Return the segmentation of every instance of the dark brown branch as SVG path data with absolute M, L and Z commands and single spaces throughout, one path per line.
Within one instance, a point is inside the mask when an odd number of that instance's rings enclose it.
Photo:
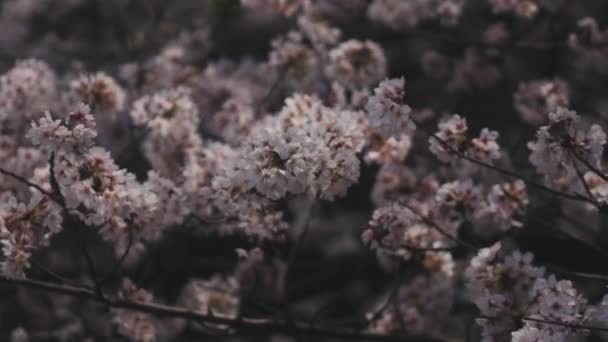
M 352 341 L 371 341 L 404 342 L 410 341 L 431 342 L 437 342 L 437 339 L 419 336 L 390 336 L 377 334 L 352 332 L 346 329 L 331 329 L 315 328 L 300 322 L 293 322 L 289 324 L 285 321 L 242 317 L 237 319 L 216 316 L 206 315 L 182 308 L 160 304 L 136 302 L 116 297 L 104 296 L 99 296 L 96 292 L 83 288 L 65 285 L 60 285 L 36 280 L 11 278 L 0 274 L 0 282 L 65 295 L 98 302 L 112 308 L 124 308 L 156 315 L 177 318 L 181 318 L 198 322 L 214 323 L 226 325 L 236 329 L 241 333 L 257 335 L 267 335 L 275 333 L 281 333 L 293 336 L 301 335 L 310 337 L 329 338 Z
M 593 205 L 599 209 L 600 205 L 597 201 L 593 195 L 589 186 L 585 180 L 583 173 L 581 171 L 576 163 L 576 158 L 575 154 L 571 152 L 570 155 L 571 159 L 577 175 L 581 183 L 590 199 L 593 201 Z
M 562 274 L 569 277 L 594 280 L 605 282 L 608 282 L 608 275 L 605 275 L 593 273 L 578 272 L 567 270 L 563 268 L 557 266 L 551 265 L 546 265 L 546 267 L 554 272 Z
M 424 223 L 429 225 L 437 231 L 442 235 L 456 243 L 465 247 L 468 249 L 475 251 L 479 250 L 479 248 L 469 243 L 464 241 L 453 235 L 449 233 L 442 227 L 432 220 L 418 211 L 410 205 L 406 203 L 402 203 L 404 207 L 405 207 L 411 211 L 423 221 Z
M 51 199 L 56 200 L 52 193 L 44 189 L 40 186 L 31 182 L 23 177 L 2 168 L 0 168 L 0 173 L 10 177 L 30 187 L 34 188 Z
M 602 332 L 608 332 L 608 328 L 592 326 L 581 324 L 568 323 L 555 321 L 550 321 L 548 320 L 529 317 L 520 317 L 521 320 L 547 324 L 552 325 L 560 326 L 577 330 L 586 330 Z
M 577 160 L 581 162 L 590 170 L 605 181 L 608 181 L 608 175 L 604 173 L 596 167 L 594 166 L 588 161 L 584 158 L 578 154 L 576 152 L 572 151 Z
M 366 325 L 362 327 L 363 329 L 377 321 L 388 308 L 392 303 L 396 303 L 397 296 L 405 278 L 403 274 L 398 273 L 395 278 L 394 283 L 387 297 L 383 303 L 371 314 L 368 320 Z M 404 322 L 400 319 L 401 323 Z

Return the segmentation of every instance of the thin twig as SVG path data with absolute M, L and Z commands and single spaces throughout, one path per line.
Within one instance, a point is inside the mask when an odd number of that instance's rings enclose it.
M 104 296 L 101 287 L 101 283 L 99 279 L 95 264 L 92 257 L 89 252 L 88 249 L 86 237 L 81 229 L 84 227 L 75 226 L 74 229 L 81 242 L 80 244 L 82 254 L 84 255 L 87 266 L 88 271 L 93 282 L 95 290 L 98 295 L 102 297 Z
M 585 182 L 584 176 L 580 170 L 576 162 L 576 158 L 573 152 L 569 150 L 569 154 L 577 175 L 585 190 L 590 199 L 593 201 L 593 205 L 598 208 L 600 208 L 600 205 L 593 195 L 590 188 L 586 181 Z
M 31 266 L 35 269 L 37 269 L 46 274 L 52 278 L 56 281 L 60 283 L 69 285 L 74 286 L 79 286 L 86 287 L 85 285 L 79 284 L 78 284 L 72 280 L 62 276 L 37 263 L 35 260 L 30 259 Z
M 602 332 L 608 332 L 608 328 L 603 327 L 591 326 L 583 324 L 569 323 L 556 321 L 552 321 L 544 319 L 518 315 L 504 312 L 509 315 L 515 319 L 518 319 L 523 321 L 527 321 L 541 323 L 545 324 L 550 325 L 560 326 L 577 330 L 586 330 Z M 499 317 L 482 315 L 477 316 L 484 319 L 493 320 L 499 319 Z
M 405 279 L 404 275 L 398 272 L 394 281 L 393 286 L 390 291 L 389 294 L 383 304 L 378 308 L 369 316 L 370 318 L 366 321 L 366 325 L 362 327 L 362 330 L 379 319 L 381 316 L 388 308 L 391 303 L 396 303 L 395 300 L 398 294 L 402 284 Z
M 128 255 L 129 254 L 133 244 L 133 235 L 132 230 L 129 229 L 128 234 L 128 241 L 127 246 L 125 250 L 118 260 L 115 266 L 115 268 L 113 272 L 105 278 L 100 281 L 101 286 L 105 285 L 110 279 L 114 279 L 114 280 L 118 279 L 120 274 L 121 274 L 122 267 Z
M 305 208 L 292 229 L 297 234 L 299 233 L 294 246 L 290 252 L 288 258 L 286 265 L 283 286 L 283 295 L 284 315 L 286 316 L 288 324 L 294 324 L 290 316 L 288 304 L 289 300 L 289 294 L 288 290 L 289 280 L 289 276 L 292 271 L 297 255 L 310 228 L 310 223 L 315 205 L 315 197 L 306 198 Z M 297 336 L 295 337 L 299 339 L 301 337 Z
M 421 213 L 412 206 L 407 203 L 402 203 L 402 205 L 408 209 L 421 219 L 424 223 L 429 225 L 437 231 L 442 235 L 451 240 L 471 250 L 476 251 L 480 248 L 462 240 L 446 231 L 445 229 L 429 218 L 425 215 Z
M 333 306 L 338 303 L 340 299 L 344 297 L 346 292 L 342 291 L 330 301 L 319 309 L 309 320 L 309 325 L 313 327 L 315 326 L 323 314 Z M 354 279 L 353 275 L 363 274 L 365 269 L 368 265 L 364 262 L 361 262 L 357 268 L 353 272 L 352 271 L 348 281 Z
M 596 167 L 594 166 L 588 161 L 584 158 L 573 151 L 573 153 L 577 160 L 581 162 L 590 170 L 605 181 L 608 181 L 608 175 L 603 172 Z
M 40 186 L 31 182 L 28 180 L 14 173 L 9 171 L 2 168 L 0 168 L 0 173 L 1 173 L 14 179 L 24 184 L 37 190 L 46 196 L 53 200 L 55 200 L 55 196 L 51 193 Z
M 557 273 L 563 274 L 567 276 L 578 278 L 596 280 L 604 282 L 608 282 L 608 275 L 597 274 L 595 273 L 578 272 L 567 270 L 563 268 L 557 266 L 551 265 L 544 265 L 549 269 Z
M 460 158 L 466 160 L 483 167 L 502 174 L 509 177 L 521 180 L 529 186 L 533 187 L 560 197 L 566 198 L 575 201 L 584 202 L 594 204 L 594 201 L 582 195 L 569 193 L 556 190 L 536 182 L 513 171 L 505 169 L 482 161 L 471 157 L 455 149 L 442 139 L 435 134 L 429 134 L 423 131 L 442 145 L 442 147 L 453 153 Z

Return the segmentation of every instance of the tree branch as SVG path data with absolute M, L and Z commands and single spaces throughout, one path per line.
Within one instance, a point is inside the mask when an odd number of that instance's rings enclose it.
M 430 134 L 422 130 L 420 130 L 431 138 L 439 142 L 442 146 L 444 148 L 458 157 L 483 167 L 494 171 L 509 177 L 521 180 L 529 186 L 552 194 L 561 197 L 575 201 L 584 202 L 594 204 L 593 200 L 580 194 L 574 194 L 557 190 L 551 188 L 531 180 L 526 177 L 515 172 L 473 158 L 455 149 L 442 139 L 435 134 Z
M 0 275 L 0 281 L 12 285 L 41 290 L 52 293 L 61 294 L 101 303 L 111 308 L 124 308 L 156 315 L 177 318 L 181 318 L 194 321 L 227 325 L 238 330 L 242 333 L 261 335 L 267 335 L 277 333 L 281 333 L 293 336 L 299 335 L 312 337 L 329 338 L 352 341 L 423 342 L 440 342 L 436 339 L 420 336 L 391 336 L 376 334 L 354 332 L 346 329 L 331 329 L 315 328 L 305 323 L 299 322 L 292 322 L 288 323 L 284 321 L 260 318 L 253 318 L 243 317 L 236 319 L 202 314 L 183 308 L 161 304 L 137 302 L 116 297 L 102 297 L 92 290 L 78 287 L 28 279 L 19 279 Z

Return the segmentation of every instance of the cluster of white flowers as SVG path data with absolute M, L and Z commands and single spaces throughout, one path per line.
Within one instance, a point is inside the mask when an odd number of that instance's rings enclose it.
M 327 46 L 331 46 L 337 44 L 341 37 L 341 31 L 337 28 L 330 25 L 317 10 L 311 9 L 299 17 L 298 18 L 298 25 L 303 34 L 310 40 L 313 46 L 321 53 L 325 50 Z
M 185 165 L 187 160 L 202 147 L 202 139 L 198 133 L 199 117 L 197 108 L 191 98 L 188 88 L 176 88 L 178 89 L 162 91 L 142 97 L 134 102 L 130 115 L 135 125 L 144 127 L 148 130 L 143 145 L 144 154 L 153 167 L 164 176 L 175 177 L 181 173 L 181 168 Z
M 372 41 L 347 40 L 333 49 L 329 51 L 330 63 L 327 67 L 327 74 L 343 86 L 350 89 L 358 89 L 368 87 L 375 84 L 386 77 L 387 70 L 386 59 L 384 52 L 378 44 Z
M 430 20 L 439 19 L 442 24 L 451 25 L 457 24 L 467 0 L 414 0 L 410 1 L 390 0 L 374 0 L 369 6 L 367 12 L 368 17 L 372 20 L 383 24 L 394 30 L 402 30 L 413 27 L 424 21 Z
M 582 295 L 578 294 L 571 281 L 567 280 L 557 280 L 553 274 L 546 278 L 540 277 L 536 279 L 529 293 L 529 297 L 531 301 L 528 305 L 526 316 L 537 320 L 550 322 L 554 323 L 544 323 L 537 321 L 525 320 L 524 325 L 521 329 L 512 333 L 513 339 L 511 340 L 517 342 L 524 341 L 528 341 L 531 335 L 539 336 L 540 340 L 563 341 L 572 340 L 584 336 L 587 331 L 583 329 L 575 329 L 554 324 L 561 323 L 567 325 L 583 325 L 589 319 L 586 315 L 587 311 L 587 301 Z
M 381 164 L 399 163 L 403 162 L 409 153 L 412 147 L 412 137 L 414 132 L 415 126 L 410 117 L 411 113 L 411 108 L 404 103 L 404 81 L 402 77 L 401 79 L 383 80 L 375 89 L 373 95 L 368 96 L 365 107 L 369 128 L 367 132 L 367 139 L 369 142 L 365 157 L 366 162 L 375 162 Z
M 518 227 L 522 224 L 518 219 L 523 217 L 528 201 L 525 184 L 521 181 L 493 185 L 484 196 L 481 186 L 475 186 L 471 180 L 448 182 L 440 186 L 436 193 L 435 200 L 440 209 L 450 217 L 452 221 L 460 223 L 464 219 L 474 223 L 479 233 L 492 233 L 498 231 L 504 231 L 512 227 Z
M 271 199 L 279 199 L 288 193 L 297 194 L 306 192 L 330 200 L 337 196 L 344 195 L 349 186 L 358 181 L 360 162 L 356 153 L 361 151 L 365 142 L 363 131 L 364 122 L 362 113 L 325 107 L 316 97 L 296 94 L 285 101 L 285 106 L 276 117 L 269 117 L 254 128 L 251 139 L 245 144 L 244 158 L 242 167 L 245 186 L 252 188 Z
M 51 113 L 47 111 L 37 122 L 32 122 L 31 127 L 26 136 L 34 145 L 49 153 L 62 150 L 71 153 L 82 153 L 86 151 L 94 145 L 94 140 L 97 135 L 96 123 L 89 107 L 85 105 L 81 105 L 77 110 L 69 113 L 64 120 L 53 119 Z
M 538 125 L 546 122 L 548 113 L 555 111 L 559 107 L 568 107 L 570 102 L 570 93 L 568 85 L 564 80 L 556 79 L 551 81 L 547 80 L 539 80 L 522 83 L 520 83 L 517 92 L 514 93 L 513 98 L 514 106 L 523 121 L 532 125 Z
M 198 313 L 215 317 L 235 319 L 238 316 L 240 307 L 239 290 L 239 285 L 235 278 L 216 275 L 207 280 L 192 280 L 182 289 L 181 297 L 184 307 Z M 226 328 L 221 325 L 215 324 L 207 324 L 201 328 L 207 327 L 217 329 Z
M 406 196 L 412 194 L 429 192 L 434 192 L 438 186 L 434 178 L 429 177 L 419 182 L 414 172 L 409 168 L 403 165 L 396 163 L 388 163 L 381 166 L 377 174 L 371 196 L 374 203 L 377 207 L 381 207 L 390 203 L 405 200 Z M 426 179 L 428 182 L 426 187 L 420 184 L 424 184 Z
M 276 210 L 270 200 L 245 186 L 245 178 L 247 163 L 243 160 L 246 156 L 242 149 L 233 148 L 228 145 L 218 143 L 214 143 L 206 146 L 195 153 L 193 158 L 187 160 L 181 174 L 183 179 L 180 185 L 187 198 L 184 204 L 201 219 L 219 223 L 218 232 L 223 234 L 232 233 L 236 231 L 243 232 L 250 237 L 265 239 L 277 238 L 286 227 L 286 223 L 282 219 L 282 213 Z
M 430 175 L 419 180 L 411 169 L 397 163 L 385 163 L 380 170 L 372 196 L 379 208 L 375 210 L 368 227 L 362 234 L 363 243 L 377 252 L 379 257 L 390 255 L 410 261 L 415 255 L 427 274 L 415 276 L 407 285 L 403 285 L 392 300 L 394 305 L 387 304 L 383 311 L 368 314 L 369 330 L 386 334 L 394 333 L 404 328 L 409 332 L 440 336 L 448 321 L 446 316 L 452 304 L 454 296 L 454 274 L 457 266 L 449 249 L 457 243 L 453 239 L 457 237 L 462 223 L 463 207 L 471 216 L 476 210 L 472 207 L 481 204 L 481 188 L 474 186 L 471 181 L 446 183 L 441 185 Z
M 520 180 L 512 182 L 493 185 L 484 202 L 483 200 L 475 210 L 472 220 L 481 231 L 488 231 L 492 229 L 504 231 L 512 227 L 521 227 L 523 223 L 521 220 L 524 216 L 526 207 L 529 203 L 525 183 Z
M 220 111 L 215 114 L 209 124 L 221 137 L 225 142 L 234 146 L 240 145 L 249 134 L 254 123 L 255 119 L 255 114 L 253 108 L 249 105 L 235 99 L 228 99 L 223 105 Z
M 103 72 L 99 72 L 94 74 L 84 75 L 70 82 L 70 91 L 68 96 L 72 96 L 74 104 L 81 103 L 86 104 L 98 111 L 115 116 L 117 112 L 124 109 L 126 100 L 126 93 L 114 79 Z
M 589 17 L 581 18 L 577 23 L 580 32 L 572 33 L 569 37 L 568 43 L 576 56 L 576 66 L 581 69 L 604 74 L 608 73 L 608 63 L 605 61 L 608 54 L 608 29 L 600 29 L 596 19 Z
M 434 199 L 441 210 L 446 211 L 456 210 L 458 212 L 462 211 L 462 214 L 471 214 L 474 210 L 476 203 L 481 199 L 481 188 L 475 185 L 471 179 L 467 179 L 462 181 L 458 180 L 442 184 L 438 189 Z M 459 212 L 454 215 L 450 215 L 452 220 L 461 221 L 460 214 Z
M 408 105 L 404 104 L 404 79 L 395 79 L 382 81 L 374 91 L 373 95 L 369 97 L 366 107 L 368 115 L 370 126 L 375 129 L 378 133 L 385 137 L 400 137 L 402 134 L 410 132 L 414 129 L 414 125 L 410 118 L 411 109 Z
M 488 341 L 500 340 L 500 334 L 507 334 L 516 328 L 515 323 L 509 315 L 525 313 L 531 300 L 529 293 L 537 279 L 544 276 L 544 268 L 532 265 L 533 255 L 529 253 L 522 254 L 518 251 L 505 255 L 499 242 L 491 247 L 482 249 L 471 261 L 465 272 L 466 284 L 471 299 L 483 315 L 498 318 L 494 319 L 481 318 L 477 320 L 483 329 L 482 334 Z M 501 313 L 507 313 L 506 317 L 500 316 Z
M 141 342 L 152 342 L 157 341 L 158 333 L 157 329 L 159 323 L 155 317 L 147 313 L 126 309 L 113 309 L 114 313 L 113 322 L 118 326 L 118 331 L 121 335 L 125 336 L 134 341 Z M 143 289 L 137 287 L 128 279 L 124 279 L 122 284 L 121 297 L 136 302 L 144 304 L 148 303 L 152 303 L 156 300 L 151 293 Z
M 19 138 L 11 134 L 0 134 L 0 164 L 7 170 L 16 174 L 37 182 L 36 184 L 41 184 L 40 180 L 45 178 L 45 169 L 40 167 L 41 163 L 45 163 L 47 160 L 44 155 L 39 149 L 19 144 L 19 140 L 23 139 L 23 137 Z M 12 177 L 2 174 L 0 177 L 0 193 L 9 192 L 21 200 L 25 200 L 29 193 L 28 186 Z
M 272 50 L 269 56 L 269 65 L 276 70 L 279 74 L 284 73 L 284 78 L 295 85 L 306 85 L 314 80 L 319 71 L 319 61 L 315 51 L 304 43 L 302 33 L 295 31 L 290 31 L 286 36 L 275 39 L 272 43 Z
M 458 158 L 457 153 L 463 153 L 477 160 L 488 163 L 492 163 L 501 157 L 500 147 L 496 141 L 499 136 L 498 132 L 483 128 L 478 138 L 469 140 L 466 134 L 468 129 L 466 120 L 459 115 L 454 115 L 439 122 L 438 127 L 439 131 L 429 138 L 430 150 L 437 158 L 443 162 L 452 162 Z
M 50 192 L 48 181 L 48 167 L 43 167 L 49 157 L 39 149 L 29 146 L 24 138 L 30 119 L 40 114 L 51 106 L 55 96 L 57 80 L 55 74 L 46 63 L 37 60 L 29 59 L 17 62 L 13 68 L 0 77 L 0 161 L 2 168 L 31 181 L 45 191 Z M 34 250 L 48 245 L 52 235 L 61 231 L 63 218 L 60 206 L 38 190 L 3 173 L 0 177 L 0 244 L 2 248 L 0 255 L 0 273 L 14 277 L 24 277 L 24 270 L 30 266 L 30 257 Z M 76 137 L 64 127 L 60 128 L 58 123 L 48 119 L 50 124 L 57 125 L 52 129 L 44 129 L 40 138 L 47 147 L 64 142 L 67 149 L 80 143 L 87 138 Z M 69 124 L 79 126 L 78 131 L 83 137 L 89 135 L 87 130 L 78 119 L 72 119 Z
M 517 250 L 507 255 L 501 248 L 499 242 L 491 247 L 482 249 L 471 261 L 465 272 L 467 286 L 471 298 L 484 317 L 477 320 L 481 327 L 484 340 L 491 341 L 505 341 L 511 331 L 512 341 L 566 341 L 586 331 L 569 327 L 583 324 L 588 320 L 591 312 L 587 308 L 587 301 L 573 287 L 572 282 L 565 280 L 557 280 L 554 275 L 545 276 L 544 268 L 532 265 L 533 257 L 531 253 L 523 254 Z M 515 318 L 521 318 L 524 326 L 518 326 L 518 322 Z
M 538 13 L 539 9 L 539 5 L 537 0 L 488 0 L 491 6 L 494 13 L 508 13 L 512 12 L 517 16 L 529 19 L 534 17 Z
M 459 229 L 465 221 L 472 222 L 477 229 L 476 234 L 489 235 L 502 232 L 512 227 L 519 227 L 528 202 L 525 185 L 522 181 L 493 185 L 485 195 L 483 187 L 476 185 L 470 180 L 448 182 L 440 185 L 430 179 L 423 180 L 422 184 L 416 184 L 415 178 L 409 173 L 402 174 L 390 174 L 384 177 L 393 176 L 387 182 L 404 182 L 409 189 L 409 193 L 383 195 L 389 199 L 408 202 L 406 205 L 390 202 L 374 212 L 368 228 L 362 235 L 364 243 L 372 249 L 400 256 L 409 259 L 413 252 L 452 246 L 455 242 L 447 236 L 458 237 Z M 437 255 L 441 253 L 427 251 L 427 255 Z M 403 185 L 393 187 L 403 192 Z M 415 195 L 421 196 L 416 200 L 412 200 Z M 398 169 L 393 169 L 391 173 L 399 172 Z
M 412 147 L 412 142 L 410 136 L 405 134 L 401 135 L 399 138 L 391 137 L 385 139 L 375 133 L 370 140 L 370 144 L 366 152 L 365 159 L 368 163 L 375 162 L 381 164 L 390 164 L 403 162 L 409 153 Z
M 38 248 L 48 246 L 51 236 L 61 231 L 63 219 L 61 208 L 55 203 L 38 192 L 33 192 L 31 197 L 27 203 L 20 202 L 14 197 L 8 193 L 3 193 L 0 208 L 0 242 L 2 249 L 0 256 L 0 273 L 13 277 L 24 278 L 24 270 L 30 266 L 30 259 L 32 251 Z
M 204 117 L 212 117 L 217 111 L 221 111 L 223 105 L 230 101 L 245 105 L 249 105 L 266 101 L 269 95 L 269 88 L 276 84 L 279 75 L 274 75 L 281 72 L 274 67 L 268 62 L 255 62 L 248 60 L 237 64 L 222 60 L 215 63 L 209 63 L 202 74 L 191 70 L 188 74 L 188 86 L 192 92 L 192 97 L 198 108 L 200 115 Z M 289 80 L 284 80 L 289 84 Z
M 466 135 L 468 128 L 466 120 L 459 115 L 454 115 L 439 122 L 438 127 L 439 131 L 429 138 L 430 146 L 430 151 L 437 156 L 437 158 L 443 162 L 449 162 L 454 160 L 458 157 L 446 147 L 446 145 L 459 152 L 468 140 Z
M 162 91 L 149 96 L 145 96 L 134 102 L 130 115 L 136 125 L 144 125 L 154 132 L 162 136 L 166 136 L 170 134 L 176 136 L 182 136 L 190 134 L 193 128 L 198 127 L 199 119 L 197 109 L 194 103 L 190 98 L 188 89 L 184 88 L 176 88 L 178 89 Z
M 191 65 L 191 61 L 196 58 L 198 54 L 203 53 L 207 50 L 206 44 L 201 42 L 208 40 L 208 32 L 205 30 L 194 30 L 194 31 L 180 35 L 176 40 L 168 42 L 161 50 L 158 54 L 140 63 L 131 62 L 121 65 L 119 69 L 119 78 L 122 84 L 124 84 L 130 89 L 140 89 L 143 94 L 149 94 L 170 88 L 174 88 L 179 85 L 192 87 L 197 84 L 200 86 L 202 75 Z
M 407 208 L 396 203 L 394 203 L 374 211 L 371 221 L 369 223 L 369 228 L 365 230 L 362 236 L 363 242 L 372 249 L 380 252 L 393 254 L 407 260 L 412 257 L 412 253 L 421 250 L 445 247 L 452 242 L 446 241 L 446 237 L 430 225 L 424 222 L 418 215 Z M 454 233 L 456 227 L 452 226 L 443 228 L 450 233 Z M 430 251 L 431 254 L 436 252 Z
M 15 117 L 23 117 L 28 120 L 38 115 L 51 107 L 54 98 L 57 80 L 55 74 L 46 63 L 38 60 L 30 59 L 17 62 L 14 67 L 5 74 L 0 77 L 0 121 L 4 121 L 8 119 L 15 120 Z
M 161 178 L 152 171 L 148 176 L 148 181 L 144 183 L 137 182 L 134 175 L 123 169 L 119 169 L 108 152 L 102 148 L 94 146 L 95 122 L 87 107 L 83 105 L 78 111 L 68 114 L 65 122 L 53 120 L 49 113 L 37 124 L 33 124 L 28 136 L 34 144 L 49 152 L 55 153 L 54 168 L 54 175 L 67 208 L 73 209 L 82 221 L 88 225 L 100 227 L 100 233 L 104 239 L 113 242 L 118 255 L 122 252 L 130 240 L 136 242 L 159 239 L 163 229 L 173 224 L 181 222 L 187 213 L 180 204 L 185 198 L 172 182 Z
M 531 164 L 535 167 L 538 173 L 544 176 L 547 183 L 556 186 L 576 188 L 580 188 L 580 182 L 576 182 L 579 172 L 586 170 L 587 164 L 595 168 L 600 168 L 600 163 L 607 136 L 599 125 L 593 125 L 585 132 L 579 121 L 579 117 L 575 112 L 559 107 L 556 111 L 549 114 L 549 125 L 540 127 L 536 135 L 536 141 L 528 142 L 528 147 L 531 151 L 529 159 Z
M 490 162 L 500 159 L 501 156 L 500 147 L 497 142 L 496 142 L 499 136 L 498 132 L 483 128 L 480 133 L 479 137 L 472 139 L 466 153 L 476 159 L 486 162 Z

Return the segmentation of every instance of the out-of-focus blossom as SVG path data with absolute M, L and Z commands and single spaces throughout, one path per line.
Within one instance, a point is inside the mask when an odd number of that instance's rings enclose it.
M 547 122 L 548 117 L 548 113 L 555 111 L 559 107 L 568 107 L 570 100 L 570 92 L 567 82 L 557 79 L 552 81 L 540 80 L 542 81 L 532 81 L 520 84 L 517 91 L 513 96 L 514 107 L 518 112 L 523 121 L 532 125 L 539 125 Z
M 357 89 L 369 86 L 375 84 L 386 77 L 387 68 L 386 63 L 386 58 L 382 49 L 377 43 L 370 41 L 349 40 L 340 44 L 329 52 L 330 62 L 327 68 L 327 73 L 343 86 L 352 89 Z
M 394 30 L 402 30 L 413 27 L 424 21 L 438 19 L 442 24 L 449 25 L 457 24 L 467 0 L 413 0 L 409 1 L 393 0 L 374 0 L 368 8 L 367 15 L 372 20 L 383 24 Z
M 126 95 L 124 91 L 113 78 L 102 72 L 99 72 L 94 74 L 82 76 L 74 80 L 69 84 L 74 96 L 78 98 L 77 101 L 88 105 L 98 111 L 111 114 L 115 116 L 118 112 L 124 109 L 125 105 Z
M 578 183 L 573 181 L 578 177 L 578 170 L 585 170 L 588 164 L 595 168 L 599 168 L 606 139 L 606 135 L 600 125 L 593 125 L 585 132 L 579 124 L 579 116 L 574 112 L 561 107 L 549 114 L 549 125 L 540 127 L 536 135 L 536 141 L 528 142 L 528 147 L 531 151 L 529 159 L 531 164 L 535 166 L 537 172 L 545 177 L 547 183 L 559 186 L 573 186 Z
M 537 0 L 488 0 L 491 6 L 494 13 L 513 13 L 517 16 L 528 19 L 532 18 L 538 13 L 539 9 L 539 5 Z

